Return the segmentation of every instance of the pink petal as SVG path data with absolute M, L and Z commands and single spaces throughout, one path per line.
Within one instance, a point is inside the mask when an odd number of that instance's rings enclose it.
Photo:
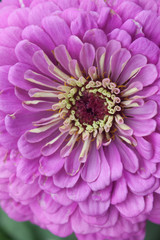
M 152 158 L 154 151 L 152 144 L 144 138 L 142 137 L 136 137 L 137 143 L 137 144 L 136 148 L 141 155 L 143 157 L 148 160 Z
M 121 160 L 120 154 L 116 146 L 112 141 L 108 147 L 104 147 L 104 151 L 106 159 L 106 160 L 108 163 L 110 167 L 111 180 L 114 181 L 118 179 L 122 176 L 122 172 L 123 168 Z
M 17 61 L 17 60 L 14 49 L 2 46 L 0 46 L 0 66 L 5 65 L 12 65 L 16 63 Z
M 107 36 L 109 40 L 114 39 L 119 41 L 122 45 L 122 47 L 129 47 L 129 46 L 131 43 L 132 39 L 131 37 L 126 31 L 118 29 L 114 29 L 110 34 L 107 35 L 109 36 Z
M 21 39 L 21 32 L 22 32 L 20 28 L 16 26 L 17 27 L 9 27 L 4 29 L 0 29 L 0 45 L 3 46 L 7 47 L 14 48 L 16 45 Z
M 59 7 L 55 4 L 53 2 L 49 1 L 50 2 L 45 2 L 37 4 L 33 7 L 32 8 L 30 11 L 29 16 L 29 23 L 32 24 L 41 26 L 41 22 L 44 17 L 49 15 L 53 13 L 54 11 L 59 10 Z
M 147 61 L 147 58 L 145 56 L 138 54 L 136 55 L 135 55 L 131 58 L 130 59 L 125 66 L 118 80 L 118 84 L 122 84 L 124 83 L 137 72 L 138 72 L 139 69 L 146 65 Z
M 35 159 L 30 161 L 27 159 L 23 158 L 22 157 L 20 162 L 19 160 L 17 164 L 16 173 L 17 177 L 23 181 L 24 183 L 28 184 L 32 184 L 39 175 L 38 169 L 39 163 L 39 159 Z
M 80 169 L 81 164 L 79 160 L 80 153 L 81 151 L 82 143 L 80 143 L 75 147 L 74 148 L 71 153 L 68 157 L 66 157 L 64 165 L 65 170 L 67 174 L 72 176 L 76 174 Z
M 51 39 L 43 29 L 39 27 L 34 25 L 30 25 L 23 30 L 22 34 L 22 38 L 25 39 L 26 39 L 40 47 L 48 56 L 52 58 L 53 56 L 52 50 L 55 48 L 55 44 L 54 43 Z
M 59 150 L 54 153 L 54 154 L 47 157 L 44 157 L 44 156 L 40 158 L 40 165 L 39 169 L 40 173 L 47 176 L 51 176 L 55 174 L 63 167 L 64 163 L 64 159 L 60 157 L 60 152 Z
M 69 52 L 72 57 L 72 58 L 77 59 L 79 59 L 79 55 L 82 47 L 83 45 L 82 41 L 76 36 L 75 35 L 71 35 L 68 40 L 67 43 L 67 47 Z
M 129 48 L 130 49 L 132 53 L 137 54 L 142 54 L 146 56 L 148 58 L 149 62 L 156 64 L 158 61 L 159 53 L 159 49 L 157 45 L 153 42 L 146 38 L 142 37 L 140 38 L 139 38 L 132 42 Z
M 150 101 L 145 102 L 143 106 L 131 108 L 130 109 L 126 109 L 125 112 L 126 116 L 128 116 L 137 119 L 135 120 L 139 119 L 142 120 L 149 119 L 153 118 L 157 113 L 157 105 L 155 101 L 150 100 Z
M 103 30 L 95 28 L 96 29 L 92 29 L 85 32 L 83 39 L 83 41 L 91 44 L 96 48 L 101 47 L 103 47 L 101 46 L 105 47 L 107 43 L 107 37 Z
M 85 71 L 85 72 L 87 76 L 89 67 L 91 67 L 93 64 L 95 57 L 95 48 L 93 47 L 94 46 L 88 43 L 85 43 L 82 47 L 81 51 L 80 52 L 80 61 Z
M 117 208 L 123 216 L 131 218 L 132 217 L 138 216 L 144 209 L 145 205 L 144 198 L 140 196 L 137 196 L 131 193 L 128 193 L 127 199 L 123 202 L 116 205 Z
M 107 211 L 110 205 L 110 200 L 102 202 L 103 201 L 95 201 L 90 197 L 92 196 L 88 197 L 88 199 L 84 201 L 79 203 L 79 206 L 81 210 L 84 214 L 92 216 L 101 215 Z
M 72 217 L 71 220 L 72 227 L 74 232 L 77 233 L 84 234 L 93 233 L 99 231 L 99 228 L 97 227 L 93 227 L 85 221 L 84 221 L 79 212 L 79 210 L 78 208 Z
M 53 176 L 53 181 L 55 185 L 61 188 L 66 188 L 64 187 L 68 188 L 73 187 L 75 185 L 79 178 L 79 174 L 74 175 L 76 176 L 71 176 L 67 175 L 64 169 L 62 168 L 58 173 Z
M 126 198 L 127 197 L 128 191 L 125 178 L 122 177 L 120 180 L 114 183 L 115 185 L 114 184 L 114 189 L 112 194 L 111 203 L 115 205 L 115 204 L 123 202 Z
M 109 165 L 107 160 L 104 154 L 104 152 L 103 148 L 100 148 L 100 152 L 101 164 L 101 168 L 100 173 L 98 177 L 94 182 L 88 183 L 88 184 L 93 191 L 97 191 L 98 190 L 103 189 L 110 184 L 110 176 L 111 174 Z
M 156 127 L 156 121 L 152 119 L 146 119 L 142 120 L 136 119 L 137 120 L 129 118 L 126 120 L 126 124 L 132 128 L 134 132 L 134 135 L 139 137 L 144 136 L 150 135 L 151 133 L 155 131 Z
M 67 196 L 74 201 L 79 202 L 86 200 L 86 199 L 89 195 L 91 191 L 88 185 L 88 184 L 83 181 L 79 179 L 77 183 L 71 188 L 68 188 L 67 191 Z
M 142 9 L 139 5 L 131 1 L 126 1 L 124 2 L 123 2 L 118 6 L 117 11 L 119 15 L 120 13 L 120 15 L 124 21 L 130 18 L 133 19 L 134 19 L 134 18 Z M 123 10 L 126 9 L 126 11 Z
M 128 146 L 120 140 L 118 142 L 118 148 L 121 156 L 121 160 L 123 164 L 125 169 L 130 172 L 135 173 L 138 169 L 139 165 L 139 161 L 134 151 L 134 148 L 133 150 Z
M 150 193 L 150 189 L 152 188 L 155 183 L 155 178 L 153 177 L 147 178 L 149 179 L 144 179 L 139 176 L 140 175 L 127 173 L 126 176 L 126 180 L 129 187 L 132 192 L 139 195 L 145 195 Z
M 115 53 L 112 57 L 111 64 L 111 77 L 112 81 L 116 82 L 125 65 L 131 57 L 131 56 L 130 52 L 126 49 L 125 48 L 121 48 L 120 50 Z
M 94 144 L 92 144 L 91 148 L 88 154 L 87 161 L 86 161 L 83 169 L 81 175 L 82 179 L 87 182 L 91 182 L 95 181 L 98 177 L 100 173 L 100 169 L 101 161 L 100 157 L 99 152 L 96 148 L 96 145 Z M 92 172 L 91 170 L 92 168 Z
M 79 15 L 76 19 L 72 21 L 71 26 L 71 30 L 72 34 L 77 36 L 81 38 L 83 38 L 84 34 L 87 30 L 92 29 L 97 27 L 97 24 L 94 17 L 89 13 L 84 12 L 80 14 Z
M 21 28 L 23 28 L 27 26 L 28 25 L 28 21 L 29 9 L 27 8 L 23 8 L 15 10 L 13 13 L 12 12 L 8 18 L 8 25 L 13 26 L 17 26 Z
M 61 18 L 57 16 L 49 16 L 45 18 L 44 18 L 42 22 L 42 24 L 45 30 L 49 35 L 52 39 L 56 45 L 65 44 L 67 43 L 67 41 L 71 34 L 70 30 L 68 26 L 65 21 Z
M 121 47 L 121 45 L 118 41 L 112 40 L 111 41 L 110 40 L 106 46 L 106 54 L 105 58 L 104 71 L 106 74 L 106 76 L 109 76 L 110 72 L 110 64 L 113 54 L 116 53 Z
M 21 41 L 17 44 L 17 45 L 15 49 L 15 53 L 19 61 L 30 65 L 32 66 L 32 58 L 35 52 L 41 49 L 36 45 L 32 43 L 31 43 L 27 40 L 23 40 Z
M 153 83 L 156 79 L 158 75 L 157 70 L 155 66 L 156 65 L 151 64 L 147 64 L 147 65 L 143 67 L 137 75 L 133 78 L 132 77 L 132 82 L 135 81 L 139 81 L 144 85 L 142 86 L 147 86 Z
M 5 113 L 12 114 L 16 111 L 22 108 L 21 103 L 17 98 L 14 93 L 14 89 L 12 88 L 7 88 L 9 89 L 2 90 L 0 94 L 0 110 L 4 111 Z M 12 97 L 12 102 L 11 100 Z

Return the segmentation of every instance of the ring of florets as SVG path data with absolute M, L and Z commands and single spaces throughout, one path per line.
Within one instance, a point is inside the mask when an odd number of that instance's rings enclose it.
M 116 118 L 119 122 L 123 117 L 118 113 L 121 111 L 121 107 L 120 88 L 108 78 L 104 78 L 103 80 L 88 80 L 81 76 L 78 80 L 71 78 L 67 80 L 67 84 L 64 86 L 60 86 L 59 90 L 65 91 L 65 93 L 60 92 L 58 96 L 60 101 L 52 107 L 55 110 L 60 109 L 59 112 L 61 112 L 61 117 L 64 119 L 63 126 L 60 127 L 60 130 L 68 129 L 71 134 L 77 133 L 79 135 L 83 134 L 83 140 L 91 134 L 95 138 L 99 134 L 106 133 L 106 135 L 113 133 L 113 124 Z M 107 137 L 108 141 L 111 137 Z

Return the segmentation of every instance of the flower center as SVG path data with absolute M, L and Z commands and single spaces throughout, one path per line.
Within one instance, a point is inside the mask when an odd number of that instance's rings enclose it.
M 108 115 L 108 110 L 107 105 L 105 99 L 102 98 L 100 94 L 95 94 L 91 92 L 85 91 L 84 90 L 83 95 L 79 100 L 77 100 L 75 105 L 73 108 L 74 111 L 75 109 L 75 117 L 80 120 L 78 121 L 82 124 L 84 124 L 84 123 L 92 125 L 94 121 L 103 120 L 105 115 Z
M 98 134 L 109 133 L 113 124 L 114 120 L 117 115 L 117 112 L 122 111 L 120 106 L 121 100 L 119 97 L 120 89 L 116 85 L 116 84 L 111 82 L 110 79 L 106 78 L 102 80 L 92 81 L 94 80 L 88 80 L 83 77 L 80 77 L 79 80 L 71 79 L 73 78 L 68 79 L 66 86 L 61 86 L 60 89 L 66 92 L 64 93 L 60 93 L 59 96 L 60 102 L 52 107 L 55 110 L 60 108 L 62 118 L 66 118 L 61 129 L 65 130 L 70 129 L 70 134 L 74 134 L 75 132 L 79 135 L 83 133 L 85 136 L 89 136 L 91 133 L 94 139 Z

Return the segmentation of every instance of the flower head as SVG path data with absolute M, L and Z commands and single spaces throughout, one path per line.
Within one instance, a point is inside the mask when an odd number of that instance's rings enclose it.
M 160 72 L 159 47 L 160 43 L 159 32 L 159 5 L 157 0 L 130 1 L 122 0 L 111 1 L 95 0 L 39 0 L 23 1 L 13 0 L 0 3 L 0 15 L 4 21 L 0 22 L 0 114 L 1 123 L 0 128 L 0 143 L 1 147 L 0 164 L 1 173 L 0 182 L 0 204 L 9 216 L 19 221 L 29 220 L 58 235 L 64 237 L 74 232 L 79 240 L 131 239 L 144 240 L 145 221 L 148 219 L 159 224 L 158 206 L 159 194 L 159 169 L 160 165 L 159 144 L 160 137 L 159 96 L 159 76 Z

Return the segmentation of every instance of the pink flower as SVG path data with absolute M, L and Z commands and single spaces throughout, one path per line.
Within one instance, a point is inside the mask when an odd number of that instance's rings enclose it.
M 160 224 L 159 192 L 160 164 L 160 115 L 159 84 L 160 66 L 159 53 L 160 37 L 159 30 L 160 26 L 159 3 L 155 0 L 112 0 L 108 1 L 98 0 L 20 0 L 6 1 L 0 3 L 0 72 L 0 171 L 0 204 L 10 217 L 18 221 L 28 220 L 50 230 L 54 234 L 64 237 L 75 231 L 78 240 L 102 240 L 106 239 L 143 240 L 145 235 L 145 223 L 147 219 Z

